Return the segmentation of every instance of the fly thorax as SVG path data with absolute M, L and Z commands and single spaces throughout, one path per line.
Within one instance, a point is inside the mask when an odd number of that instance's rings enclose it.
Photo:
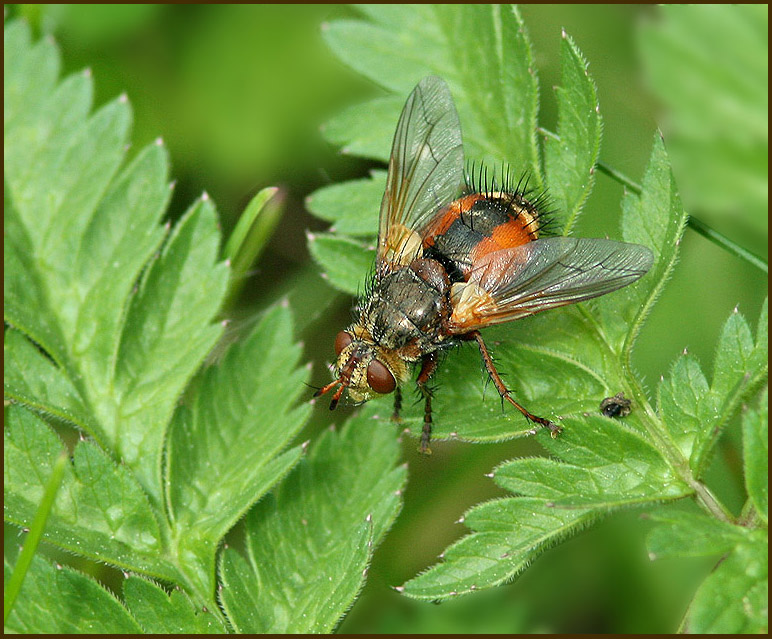
M 363 316 L 363 323 L 371 333 L 375 342 L 381 346 L 392 349 L 399 348 L 412 341 L 425 339 L 426 335 L 436 335 L 442 321 L 442 316 L 447 304 L 447 296 L 443 279 L 441 273 L 432 273 L 433 266 L 420 263 L 431 262 L 441 271 L 441 266 L 431 260 L 415 260 L 410 267 L 400 269 L 384 277 L 374 290 L 364 309 Z M 432 276 L 436 276 L 437 282 L 431 280 Z

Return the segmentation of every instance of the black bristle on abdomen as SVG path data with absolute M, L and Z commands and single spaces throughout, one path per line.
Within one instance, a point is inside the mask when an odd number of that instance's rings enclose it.
M 487 166 L 483 163 L 468 162 L 465 171 L 466 195 L 480 193 L 489 202 L 489 206 L 503 206 L 515 219 L 523 209 L 533 218 L 536 228 L 528 229 L 540 237 L 553 234 L 554 218 L 555 213 L 551 199 L 546 189 L 537 190 L 529 186 L 531 175 L 526 171 L 521 172 L 515 183 L 510 164 L 503 163 L 498 174 L 494 171 L 489 172 Z M 504 198 L 499 195 L 504 192 L 508 197 Z M 478 205 L 484 206 L 483 202 Z

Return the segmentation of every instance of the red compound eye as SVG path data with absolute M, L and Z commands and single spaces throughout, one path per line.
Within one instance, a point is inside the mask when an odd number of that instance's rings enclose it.
M 337 334 L 334 345 L 336 355 L 340 355 L 340 354 L 346 347 L 350 345 L 353 339 L 349 333 L 342 331 Z
M 377 360 L 372 360 L 368 366 L 367 371 L 367 381 L 372 390 L 378 393 L 386 394 L 394 391 L 396 384 L 394 377 L 384 364 Z

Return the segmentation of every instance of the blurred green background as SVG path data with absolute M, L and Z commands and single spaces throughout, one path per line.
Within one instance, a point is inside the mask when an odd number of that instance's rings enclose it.
M 133 150 L 161 136 L 169 148 L 176 188 L 169 216 L 176 218 L 204 190 L 217 202 L 225 239 L 253 194 L 267 185 L 281 187 L 286 210 L 265 252 L 251 272 L 233 316 L 231 338 L 250 325 L 262 308 L 287 295 L 303 312 L 300 337 L 315 368 L 314 382 L 324 384 L 334 336 L 349 320 L 351 301 L 322 284 L 305 248 L 307 230 L 323 230 L 326 225 L 304 211 L 304 197 L 323 185 L 365 175 L 374 164 L 342 155 L 323 140 L 319 126 L 344 106 L 365 100 L 378 90 L 335 59 L 321 40 L 324 23 L 341 17 L 358 18 L 357 8 L 338 5 L 167 5 L 7 5 L 6 16 L 25 15 L 39 34 L 53 34 L 61 45 L 64 74 L 91 67 L 95 80 L 97 106 L 125 91 L 134 109 Z M 418 458 L 413 440 L 403 442 L 410 478 L 402 514 L 376 555 L 365 590 L 339 629 L 344 632 L 673 632 L 697 584 L 712 567 L 712 560 L 648 562 L 643 544 L 647 526 L 637 511 L 621 513 L 545 554 L 512 585 L 440 605 L 413 602 L 391 590 L 436 561 L 437 555 L 466 529 L 455 522 L 469 506 L 502 494 L 484 474 L 503 459 L 540 453 L 536 442 L 520 441 L 494 445 L 438 444 L 431 459 Z M 559 48 L 561 27 L 571 35 L 588 60 L 596 84 L 604 122 L 602 161 L 640 182 L 658 125 L 666 129 L 673 104 L 651 89 L 641 56 L 641 29 L 658 30 L 663 9 L 651 6 L 526 5 L 520 8 L 533 44 L 541 88 L 541 125 L 554 131 L 556 119 L 553 87 L 560 82 Z M 682 244 L 681 262 L 639 340 L 635 362 L 651 388 L 685 346 L 698 358 L 710 376 L 714 346 L 723 323 L 736 304 L 754 327 L 768 286 L 765 274 L 688 229 Z M 737 513 L 743 501 L 741 444 L 738 429 L 729 427 L 707 481 L 722 500 Z M 615 230 L 623 188 L 600 173 L 576 235 L 601 236 Z M 704 201 L 690 195 L 686 210 L 704 216 L 727 234 L 766 259 L 767 231 L 704 210 Z M 302 436 L 306 440 L 346 413 L 318 410 Z

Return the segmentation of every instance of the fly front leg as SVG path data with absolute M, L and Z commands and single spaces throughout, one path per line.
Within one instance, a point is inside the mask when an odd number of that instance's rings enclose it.
M 546 419 L 537 416 L 531 413 L 525 408 L 513 400 L 496 369 L 492 358 L 478 330 L 468 334 L 467 339 L 474 339 L 477 341 L 484 365 L 502 399 L 506 400 L 516 408 L 529 420 L 548 428 L 551 432 L 551 436 L 554 438 L 562 431 L 561 427 Z
M 395 422 L 401 422 L 400 414 L 402 405 L 402 397 L 401 390 L 399 386 L 395 387 L 394 410 L 391 419 Z
M 432 392 L 427 383 L 438 367 L 438 360 L 437 353 L 430 353 L 422 358 L 422 367 L 416 382 L 419 390 L 425 401 L 424 420 L 421 439 L 420 452 L 427 455 L 432 454 L 429 445 L 431 437 L 432 423 L 432 409 L 431 404 L 432 396 Z

